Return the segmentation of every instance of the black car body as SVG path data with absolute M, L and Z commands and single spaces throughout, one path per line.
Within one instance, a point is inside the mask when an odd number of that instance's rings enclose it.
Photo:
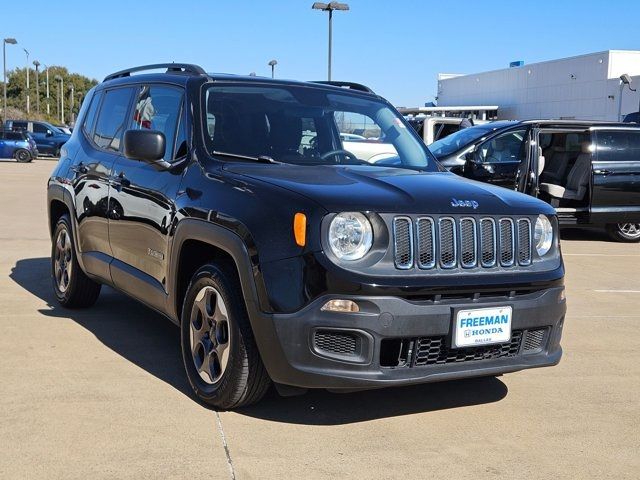
M 208 74 L 196 66 L 169 64 L 167 73 L 130 76 L 131 70 L 112 75 L 86 95 L 76 127 L 48 184 L 54 287 L 59 300 L 68 306 L 86 306 L 95 301 L 100 284 L 112 285 L 182 325 L 185 369 L 198 398 L 218 407 L 231 408 L 258 400 L 270 378 L 281 392 L 292 392 L 292 387 L 346 389 L 380 387 L 502 373 L 556 364 L 561 356 L 560 340 L 565 312 L 563 268 L 554 209 L 535 198 L 460 178 L 440 168 L 419 138 L 390 104 L 361 85 L 309 83 Z M 394 144 L 404 168 L 370 165 L 341 150 L 340 132 L 351 133 L 358 122 L 356 112 L 374 112 L 366 123 L 378 122 L 381 136 Z M 207 302 L 205 282 L 213 284 L 217 313 L 226 331 L 201 333 L 203 315 L 198 302 Z M 508 331 L 498 326 L 472 332 L 473 315 L 477 323 L 509 321 Z M 225 367 L 244 354 L 246 378 Z M 229 383 L 248 386 L 235 396 L 225 396 Z M 227 340 L 231 354 L 211 353 Z M 204 353 L 209 348 L 210 371 L 202 373 Z M 506 335 L 481 340 L 472 335 Z M 542 221 L 546 233 L 536 233 Z M 245 307 L 248 325 L 242 324 Z
M 532 120 L 519 122 L 499 122 L 470 128 L 452 135 L 433 144 L 432 152 L 445 167 L 468 178 L 517 190 L 545 200 L 556 208 L 561 225 L 605 227 L 613 238 L 620 241 L 640 242 L 640 126 L 634 124 L 548 120 L 540 121 Z

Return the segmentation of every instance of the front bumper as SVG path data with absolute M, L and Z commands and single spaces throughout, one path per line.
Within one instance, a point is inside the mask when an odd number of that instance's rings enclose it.
M 560 341 L 566 309 L 563 285 L 520 295 L 513 291 L 503 296 L 416 300 L 388 296 L 343 296 L 329 295 L 320 297 L 297 313 L 264 315 L 259 320 L 261 334 L 256 336 L 264 363 L 273 381 L 282 384 L 308 388 L 354 389 L 421 383 L 478 376 L 496 375 L 531 368 L 555 365 L 560 361 L 562 352 Z M 461 308 L 479 308 L 512 305 L 512 338 L 510 343 L 456 350 L 450 344 L 454 312 Z M 360 313 L 341 313 L 321 311 L 321 307 L 331 298 L 348 298 L 360 304 Z

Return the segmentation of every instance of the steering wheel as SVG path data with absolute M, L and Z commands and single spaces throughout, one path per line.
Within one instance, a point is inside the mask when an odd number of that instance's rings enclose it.
M 355 156 L 352 152 L 342 149 L 336 149 L 327 152 L 319 156 L 321 160 L 326 160 L 328 157 L 338 155 L 343 155 L 358 164 L 363 163 L 362 161 Z

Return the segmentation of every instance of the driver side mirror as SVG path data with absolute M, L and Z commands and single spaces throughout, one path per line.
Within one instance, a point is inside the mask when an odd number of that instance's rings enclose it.
M 166 140 L 164 135 L 161 131 L 145 130 L 127 130 L 124 135 L 124 156 L 130 159 L 137 160 L 164 168 L 169 164 L 163 160 L 166 147 Z
M 51 137 L 53 136 L 53 132 L 52 131 L 48 129 L 46 132 L 46 137 Z

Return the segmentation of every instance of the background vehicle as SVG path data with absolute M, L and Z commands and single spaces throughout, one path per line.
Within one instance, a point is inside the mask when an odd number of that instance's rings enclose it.
M 57 129 L 70 136 L 72 133 L 72 128 L 68 126 L 64 125 L 54 125 Z
M 496 122 L 490 125 L 499 127 L 489 131 L 484 127 L 472 127 L 433 144 L 432 152 L 446 166 L 456 165 L 458 171 L 465 177 L 518 190 L 543 199 L 555 207 L 562 225 L 604 226 L 612 238 L 619 241 L 640 242 L 640 127 L 632 124 L 618 123 L 602 123 L 582 121 L 533 120 L 521 122 Z
M 59 156 L 61 147 L 69 140 L 70 136 L 49 123 L 41 121 L 11 120 L 7 120 L 5 127 L 6 130 L 19 131 L 26 131 L 32 136 L 37 146 L 39 154 L 46 155 Z
M 287 395 L 309 388 L 354 389 L 492 375 L 558 364 L 562 354 L 560 342 L 565 313 L 564 270 L 553 207 L 529 196 L 463 179 L 443 170 L 417 135 L 388 102 L 363 86 L 207 74 L 195 65 L 170 63 L 129 69 L 111 75 L 86 95 L 75 131 L 48 183 L 52 283 L 57 300 L 66 307 L 87 307 L 97 300 L 102 284 L 110 284 L 180 324 L 183 365 L 189 382 L 198 399 L 218 408 L 235 408 L 259 400 L 272 382 Z M 396 167 L 370 163 L 348 149 L 339 133 L 371 135 L 394 147 Z M 131 75 L 163 67 L 167 73 Z
M 14 158 L 19 162 L 24 163 L 33 161 L 31 160 L 37 157 L 38 151 L 35 143 L 31 137 L 26 132 L 16 131 L 0 131 L 0 158 Z

